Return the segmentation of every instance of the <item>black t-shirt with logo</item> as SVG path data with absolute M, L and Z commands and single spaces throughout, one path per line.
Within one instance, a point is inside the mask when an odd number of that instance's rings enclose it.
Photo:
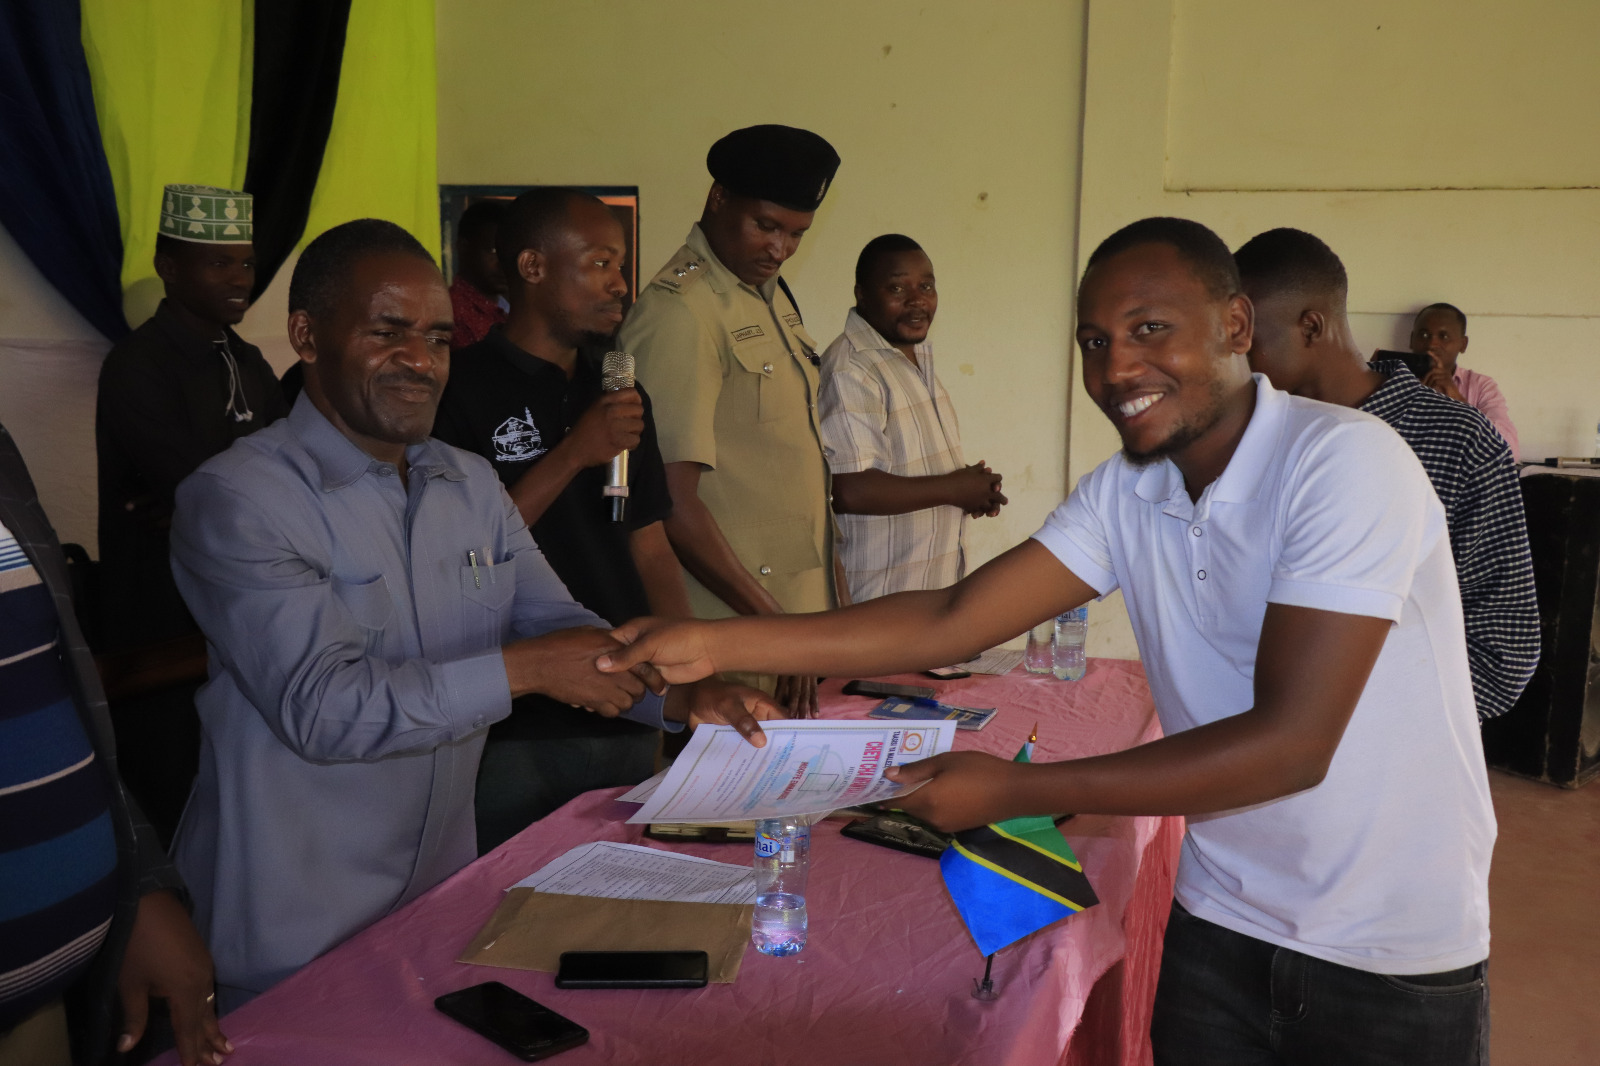
M 433 436 L 488 459 L 508 489 L 562 440 L 583 413 L 600 397 L 602 349 L 581 349 L 570 382 L 562 369 L 515 346 L 497 326 L 484 340 L 452 354 L 450 377 L 438 410 Z M 608 473 L 605 464 L 581 470 L 529 529 L 546 558 L 577 601 L 615 625 L 650 612 L 645 590 L 629 549 L 632 532 L 668 517 L 672 507 L 649 399 L 642 391 L 645 427 L 639 447 L 630 454 L 628 505 L 624 522 L 612 521 L 610 499 L 602 494 Z M 546 736 L 603 735 L 647 728 L 630 722 L 605 718 L 536 696 L 516 700 L 516 713 L 496 727 L 496 733 Z

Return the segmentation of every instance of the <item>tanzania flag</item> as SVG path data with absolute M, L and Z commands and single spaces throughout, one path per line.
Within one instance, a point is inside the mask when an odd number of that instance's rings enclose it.
M 1049 816 L 1021 817 L 958 833 L 941 857 L 941 871 L 949 893 L 981 952 L 987 956 L 1046 926 L 1099 902 L 1072 850 Z M 1016 761 L 1030 761 L 1025 747 Z

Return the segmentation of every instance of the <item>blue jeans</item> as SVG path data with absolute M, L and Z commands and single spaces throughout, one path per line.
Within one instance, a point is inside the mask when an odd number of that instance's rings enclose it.
M 1246 936 L 1196 917 L 1174 901 L 1167 931 L 1151 1030 L 1156 1066 L 1486 1066 L 1489 1046 L 1487 961 L 1457 970 L 1410 976 L 1380 975 L 1332 963 Z
M 475 803 L 478 852 L 481 856 L 584 792 L 601 788 L 637 784 L 652 775 L 660 734 L 649 731 L 602 736 L 535 738 L 490 736 L 485 746 L 476 782 Z

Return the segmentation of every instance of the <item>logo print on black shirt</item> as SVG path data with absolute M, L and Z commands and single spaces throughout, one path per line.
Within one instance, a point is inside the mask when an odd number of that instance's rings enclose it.
M 496 430 L 492 437 L 495 449 L 495 460 L 505 462 L 524 462 L 537 458 L 548 450 L 543 447 L 540 433 L 531 415 L 531 410 L 525 407 L 524 416 L 520 418 L 513 416 L 504 421 Z

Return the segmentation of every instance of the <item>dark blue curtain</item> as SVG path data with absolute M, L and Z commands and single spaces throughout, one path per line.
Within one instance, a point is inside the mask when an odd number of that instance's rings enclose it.
M 81 43 L 78 0 L 3 0 L 0 4 L 0 222 L 44 276 L 96 328 L 113 342 L 127 333 L 120 282 L 122 247 L 114 190 L 97 123 L 90 78 Z

